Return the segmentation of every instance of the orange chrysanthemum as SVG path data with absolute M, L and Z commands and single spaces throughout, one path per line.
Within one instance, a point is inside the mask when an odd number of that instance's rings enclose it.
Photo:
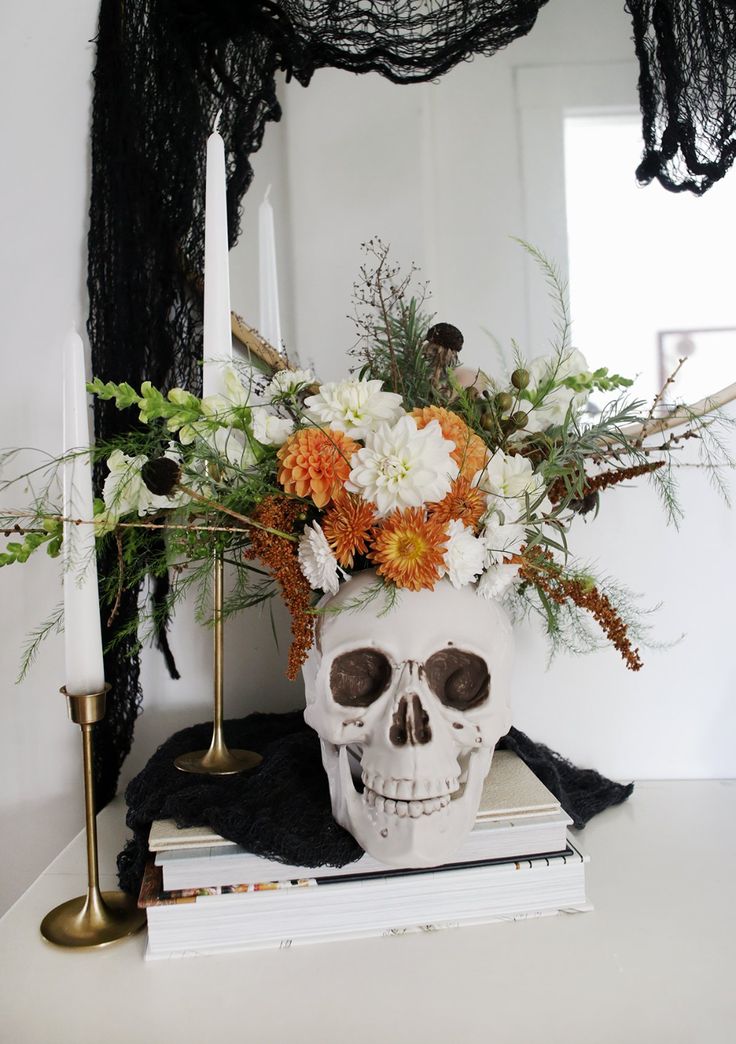
M 347 570 L 353 566 L 355 554 L 366 554 L 371 531 L 375 523 L 375 510 L 371 503 L 359 497 L 343 492 L 336 495 L 321 522 L 324 533 L 340 565 Z
M 445 523 L 456 519 L 475 531 L 487 507 L 485 494 L 476 486 L 472 486 L 469 479 L 461 475 L 453 483 L 449 492 L 442 501 L 435 504 L 429 505 L 430 516 L 434 522 Z
M 341 490 L 350 473 L 350 461 L 352 454 L 358 450 L 358 444 L 341 432 L 331 429 L 306 428 L 296 431 L 279 450 L 277 456 L 281 463 L 278 479 L 288 493 L 304 497 L 311 497 L 317 507 L 322 508 Z
M 481 438 L 472 431 L 461 417 L 444 408 L 436 406 L 429 406 L 421 408 L 415 408 L 411 414 L 420 430 L 433 420 L 438 421 L 444 437 L 455 444 L 455 449 L 452 453 L 452 457 L 460 467 L 460 475 L 471 478 L 484 467 L 487 456 L 487 447 Z
M 448 538 L 444 526 L 431 519 L 426 520 L 422 509 L 410 508 L 393 512 L 377 529 L 370 556 L 377 566 L 377 573 L 400 587 L 412 590 L 433 589 L 439 577 Z

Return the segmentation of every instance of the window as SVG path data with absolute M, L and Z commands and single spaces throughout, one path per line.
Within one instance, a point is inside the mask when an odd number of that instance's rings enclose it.
M 736 295 L 733 288 L 734 268 L 729 246 L 736 217 L 736 176 L 727 177 L 702 197 L 669 193 L 658 184 L 641 187 L 633 176 L 641 154 L 641 129 L 639 112 L 598 111 L 564 116 L 565 183 L 570 296 L 574 342 L 582 348 L 592 368 L 614 362 L 619 372 L 629 376 L 640 374 L 636 390 L 646 397 L 654 395 L 682 356 L 688 358 L 673 388 L 674 396 L 691 402 L 736 380 Z

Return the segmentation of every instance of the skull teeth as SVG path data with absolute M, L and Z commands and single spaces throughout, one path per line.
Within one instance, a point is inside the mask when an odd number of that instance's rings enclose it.
M 366 787 L 363 793 L 364 800 L 368 806 L 389 814 L 394 814 L 401 818 L 418 818 L 423 815 L 428 815 L 447 807 L 450 803 L 451 799 L 449 794 L 427 799 L 397 800 L 385 797 Z
M 371 790 L 384 797 L 397 801 L 409 802 L 417 800 L 424 801 L 451 795 L 459 789 L 462 781 L 456 776 L 440 779 L 386 779 L 380 775 L 362 772 L 362 781 L 366 790 Z

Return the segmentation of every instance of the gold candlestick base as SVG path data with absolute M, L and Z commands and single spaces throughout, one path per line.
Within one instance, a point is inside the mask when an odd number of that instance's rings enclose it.
M 146 922 L 145 911 L 137 908 L 135 898 L 119 891 L 95 892 L 66 901 L 48 913 L 44 918 L 40 927 L 41 934 L 48 941 L 60 946 L 72 948 L 102 947 L 123 939 L 139 931 Z
M 186 752 L 175 759 L 174 763 L 177 769 L 185 772 L 215 775 L 228 775 L 246 771 L 255 767 L 262 761 L 262 755 L 252 751 L 239 749 L 230 750 L 225 743 L 223 732 L 223 676 L 224 654 L 223 605 L 224 589 L 224 565 L 222 553 L 215 550 L 213 558 L 214 582 L 213 586 L 214 654 L 214 717 L 212 738 L 209 749 Z
M 145 911 L 138 909 L 134 898 L 119 891 L 100 892 L 98 878 L 98 852 L 94 795 L 92 732 L 95 723 L 104 718 L 107 692 L 111 686 L 107 685 L 101 692 L 73 695 L 61 690 L 66 697 L 70 719 L 82 729 L 83 749 L 88 885 L 87 894 L 62 903 L 45 916 L 40 927 L 41 934 L 49 942 L 66 948 L 85 948 L 105 946 L 134 934 L 146 923 Z
M 262 757 L 255 752 L 247 750 L 226 748 L 221 751 L 214 751 L 211 746 L 208 750 L 195 751 L 186 753 L 176 758 L 175 763 L 176 768 L 185 772 L 219 775 L 235 774 L 255 767 L 262 761 Z

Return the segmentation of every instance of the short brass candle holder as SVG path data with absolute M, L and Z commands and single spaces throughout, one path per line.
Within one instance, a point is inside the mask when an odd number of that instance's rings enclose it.
M 261 755 L 253 751 L 238 749 L 229 749 L 225 743 L 223 731 L 223 682 L 224 648 L 223 606 L 224 588 L 224 564 L 222 551 L 214 551 L 213 610 L 214 642 L 214 707 L 212 740 L 208 749 L 188 752 L 177 757 L 174 763 L 179 770 L 194 773 L 217 775 L 229 775 L 252 769 L 262 761 Z
M 94 794 L 93 763 L 93 726 L 105 717 L 106 697 L 110 687 L 106 685 L 102 691 L 90 694 L 74 695 L 60 690 L 66 696 L 70 719 L 82 729 L 83 751 L 88 888 L 86 895 L 66 901 L 48 913 L 40 925 L 41 935 L 50 942 L 62 947 L 75 948 L 103 947 L 133 934 L 145 925 L 145 911 L 138 909 L 134 898 L 120 891 L 100 892 L 98 872 L 98 849 Z

